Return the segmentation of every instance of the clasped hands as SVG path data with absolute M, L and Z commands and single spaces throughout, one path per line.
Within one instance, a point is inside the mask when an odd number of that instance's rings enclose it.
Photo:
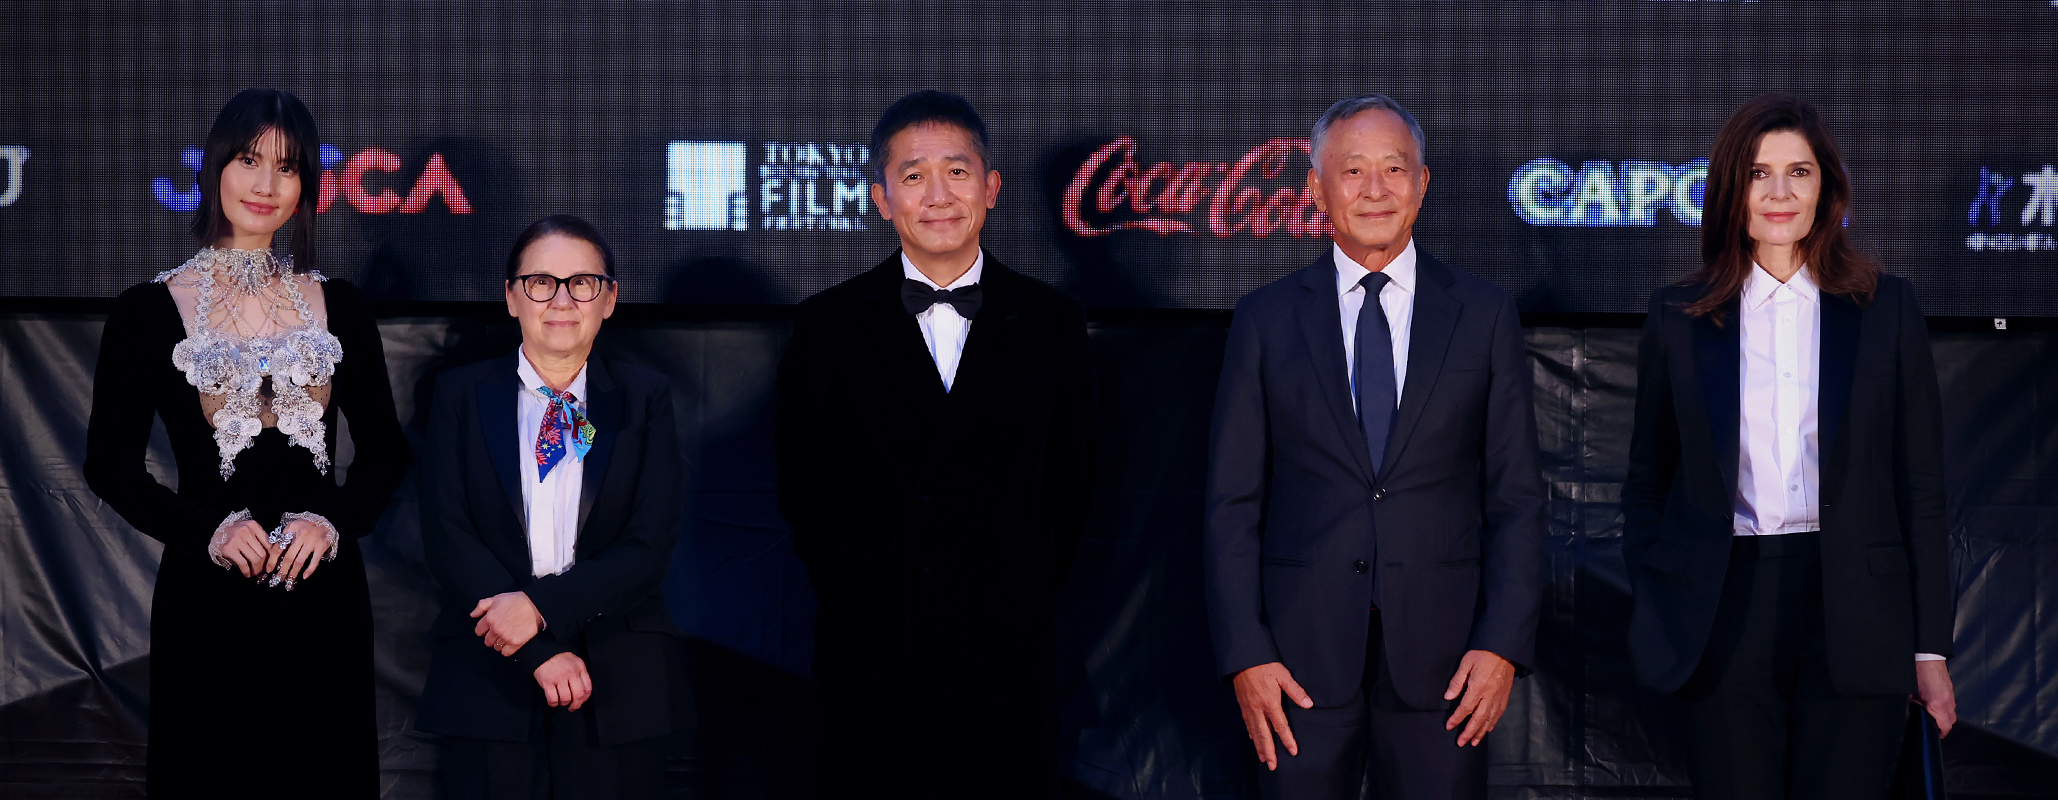
M 1259 759 L 1270 769 L 1277 770 L 1278 759 L 1274 741 L 1275 734 L 1289 755 L 1298 755 L 1298 748 L 1283 710 L 1282 693 L 1302 709 L 1313 708 L 1313 699 L 1300 687 L 1283 664 L 1274 661 L 1242 670 L 1232 680 L 1238 705 Z M 1466 652 L 1444 695 L 1445 701 L 1462 699 L 1446 723 L 1446 731 L 1465 724 L 1456 741 L 1457 746 L 1478 745 L 1495 726 L 1507 707 L 1515 672 L 1514 664 L 1485 649 Z
M 477 621 L 474 631 L 486 646 L 505 656 L 511 656 L 542 630 L 544 619 L 525 592 L 513 591 L 481 599 L 469 615 Z M 592 695 L 592 682 L 583 659 L 568 651 L 553 656 L 532 673 L 544 691 L 549 706 L 578 710 Z
M 315 572 L 323 554 L 328 550 L 328 531 L 316 523 L 304 520 L 289 520 L 282 527 L 291 537 L 290 544 L 280 548 L 271 544 L 268 532 L 255 521 L 245 519 L 232 525 L 220 547 L 221 554 L 247 579 L 272 574 L 289 581 L 307 579 Z

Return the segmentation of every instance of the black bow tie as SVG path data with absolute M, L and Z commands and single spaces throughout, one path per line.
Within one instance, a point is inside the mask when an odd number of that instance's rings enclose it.
M 981 285 L 976 283 L 953 290 L 934 289 L 924 282 L 904 278 L 900 296 L 908 313 L 918 315 L 938 304 L 948 304 L 962 317 L 968 320 L 973 319 L 979 311 L 983 300 L 983 291 Z

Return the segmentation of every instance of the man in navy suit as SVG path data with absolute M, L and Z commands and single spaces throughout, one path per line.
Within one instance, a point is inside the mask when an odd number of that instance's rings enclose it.
M 1310 192 L 1333 223 L 1333 248 L 1314 263 L 1245 296 L 1236 307 L 1214 411 L 1204 536 L 1208 609 L 1219 670 L 1232 678 L 1249 735 L 1266 768 L 1260 783 L 1266 798 L 1356 798 L 1368 781 L 1379 798 L 1485 797 L 1484 739 L 1506 708 L 1513 680 L 1532 660 L 1541 595 L 1542 495 L 1531 393 L 1531 369 L 1512 297 L 1489 283 L 1417 251 L 1411 233 L 1429 180 L 1420 126 L 1403 106 L 1379 94 L 1338 101 L 1316 122 L 1311 139 Z

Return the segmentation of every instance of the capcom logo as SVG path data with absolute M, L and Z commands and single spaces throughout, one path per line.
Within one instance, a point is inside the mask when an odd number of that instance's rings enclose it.
M 1623 161 L 1618 169 L 1609 160 L 1585 161 L 1576 169 L 1554 158 L 1539 158 L 1526 163 L 1514 171 L 1508 185 L 1508 199 L 1515 213 L 1528 224 L 1542 226 L 1655 226 L 1658 212 L 1663 208 L 1684 225 L 1699 226 L 1709 160 L 1700 158 L 1677 166 L 1651 161 Z

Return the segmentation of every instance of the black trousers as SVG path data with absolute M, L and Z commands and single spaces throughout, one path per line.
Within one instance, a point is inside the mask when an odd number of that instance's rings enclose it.
M 440 743 L 439 764 L 441 796 L 447 800 L 534 800 L 580 798 L 636 800 L 663 797 L 665 746 L 671 737 L 661 737 L 620 745 L 599 745 L 593 713 L 589 708 L 574 713 L 560 706 L 533 715 L 528 741 L 513 742 L 447 737 Z
M 1713 631 L 1701 663 L 1680 693 L 1686 703 L 1690 770 L 1698 798 L 1721 799 L 1883 800 L 1887 796 L 1906 725 L 1909 701 L 1905 695 L 1848 697 L 1834 690 L 1828 672 L 1823 618 L 1819 533 L 1736 537 Z
M 1291 756 L 1278 744 L 1278 770 L 1259 768 L 1261 795 L 1268 800 L 1355 800 L 1366 795 L 1377 800 L 1485 800 L 1487 755 L 1484 745 L 1457 747 L 1458 732 L 1444 727 L 1457 702 L 1426 712 L 1405 705 L 1394 690 L 1384 655 L 1379 613 L 1375 611 L 1368 639 L 1367 668 L 1359 689 L 1340 704 L 1303 709 L 1288 701 L 1283 705 L 1300 754 Z

